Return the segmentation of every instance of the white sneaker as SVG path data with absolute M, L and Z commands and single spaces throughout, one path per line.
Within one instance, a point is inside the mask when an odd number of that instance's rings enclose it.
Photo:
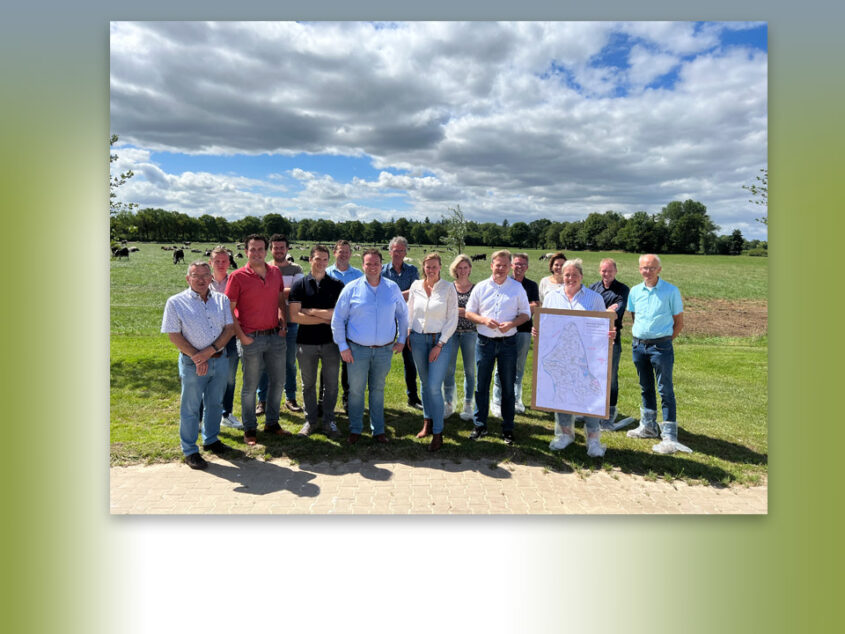
M 221 420 L 221 425 L 235 429 L 243 429 L 243 424 L 235 415 L 231 413 L 227 416 L 223 416 Z
M 558 451 L 565 449 L 568 446 L 574 441 L 574 437 L 566 434 L 564 434 L 555 437 L 551 442 L 549 446 L 550 449 Z
M 519 414 L 523 414 L 525 411 L 525 405 L 520 401 L 515 403 L 515 413 Z
M 494 417 L 498 418 L 502 418 L 501 408 L 500 404 L 496 404 L 491 401 L 489 409 L 489 414 Z
M 460 418 L 465 421 L 473 420 L 474 411 L 473 401 L 465 401 L 464 403 L 463 410 L 460 414 Z
M 450 417 L 454 412 L 454 405 L 451 403 L 446 403 L 444 407 L 444 419 Z

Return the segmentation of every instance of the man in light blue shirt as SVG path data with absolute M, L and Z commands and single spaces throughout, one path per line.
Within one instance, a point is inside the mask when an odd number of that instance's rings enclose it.
M 169 298 L 165 306 L 161 330 L 180 351 L 178 366 L 182 386 L 180 412 L 180 441 L 186 463 L 193 469 L 205 469 L 207 462 L 201 457 L 196 443 L 199 432 L 201 404 L 203 408 L 203 450 L 224 454 L 229 448 L 218 439 L 224 396 L 229 374 L 226 345 L 234 333 L 232 314 L 228 297 L 210 289 L 212 275 L 208 262 L 196 261 L 189 266 L 186 278 L 189 288 Z
M 333 340 L 338 346 L 342 360 L 348 364 L 349 392 L 349 424 L 350 432 L 347 442 L 354 445 L 359 439 L 363 428 L 364 390 L 369 387 L 369 418 L 374 441 L 381 443 L 388 442 L 385 432 L 384 413 L 384 388 L 393 353 L 399 353 L 404 349 L 408 328 L 408 310 L 398 286 L 381 275 L 381 254 L 376 248 L 363 251 L 364 276 L 345 285 L 337 301 L 331 321 Z
M 678 451 L 691 452 L 689 448 L 677 441 L 676 405 L 672 376 L 674 361 L 673 341 L 683 329 L 683 302 L 678 288 L 658 277 L 662 269 L 659 256 L 652 254 L 646 254 L 639 257 L 639 269 L 644 282 L 633 287 L 628 297 L 627 308 L 634 322 L 632 329 L 633 361 L 637 370 L 642 394 L 641 421 L 637 429 L 628 432 L 626 436 L 634 438 L 651 438 L 661 436 L 661 442 L 651 447 L 656 453 L 672 454 Z M 655 378 L 661 398 L 663 422 L 659 429 L 656 420 L 656 409 Z
M 363 271 L 350 266 L 351 246 L 347 240 L 342 239 L 337 241 L 334 250 L 335 263 L 326 269 L 327 275 L 346 284 L 363 276 Z M 347 363 L 341 362 L 341 372 L 342 406 L 348 415 L 348 397 L 349 391 Z M 321 381 L 318 403 L 318 417 L 323 417 L 322 404 L 324 392 L 324 388 Z
M 338 240 L 334 248 L 335 264 L 326 268 L 326 274 L 342 282 L 346 285 L 353 280 L 363 276 L 363 272 L 356 268 L 350 266 L 351 248 L 350 243 L 346 240 Z

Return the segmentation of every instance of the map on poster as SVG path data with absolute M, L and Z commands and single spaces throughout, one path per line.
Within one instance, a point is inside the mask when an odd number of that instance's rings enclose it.
M 539 308 L 535 314 L 538 336 L 535 341 L 533 408 L 606 418 L 609 411 L 610 363 L 612 352 L 612 342 L 607 335 L 612 326 L 613 314 L 602 312 Z

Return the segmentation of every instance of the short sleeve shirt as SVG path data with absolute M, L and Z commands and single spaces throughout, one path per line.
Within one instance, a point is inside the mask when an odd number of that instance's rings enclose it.
M 644 283 L 637 284 L 632 288 L 628 297 L 627 310 L 635 315 L 632 335 L 639 339 L 656 339 L 671 335 L 674 328 L 674 316 L 683 312 L 683 302 L 678 288 L 658 277 L 658 283 L 652 288 L 646 287 Z
M 279 324 L 278 314 L 279 296 L 284 290 L 284 284 L 281 271 L 274 265 L 266 264 L 266 273 L 263 280 L 248 264 L 230 274 L 226 289 L 226 294 L 231 302 L 236 304 L 234 312 L 243 331 L 248 334 L 255 331 L 276 328 Z
M 318 282 L 310 273 L 295 281 L 291 289 L 289 303 L 299 303 L 302 308 L 333 309 L 344 286 L 343 282 L 326 275 Z M 330 324 L 299 324 L 296 340 L 298 344 L 311 345 L 323 345 L 332 342 L 332 332 Z
M 207 301 L 203 301 L 200 295 L 188 287 L 187 289 L 169 298 L 166 303 L 164 311 L 161 329 L 161 333 L 181 333 L 188 342 L 197 350 L 201 350 L 211 345 L 220 335 L 225 327 L 232 322 L 232 318 L 229 300 L 227 296 L 209 289 Z

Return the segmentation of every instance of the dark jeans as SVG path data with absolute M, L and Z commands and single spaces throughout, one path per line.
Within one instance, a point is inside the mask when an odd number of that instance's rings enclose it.
M 494 369 L 497 365 L 502 388 L 502 400 L 501 407 L 503 432 L 513 430 L 514 426 L 515 401 L 514 386 L 517 356 L 517 336 L 513 336 L 498 338 L 490 338 L 479 334 L 476 349 L 476 394 L 475 426 L 482 426 L 487 424 L 489 406 L 490 386 Z
M 637 370 L 641 389 L 642 401 L 643 408 L 656 411 L 657 405 L 655 390 L 655 376 L 658 391 L 661 395 L 663 422 L 676 422 L 676 406 L 672 375 L 674 360 L 673 344 L 671 340 L 653 344 L 646 344 L 638 341 L 633 347 L 633 361 Z
M 318 345 L 298 344 L 296 350 L 302 379 L 303 393 L 303 402 L 305 411 L 306 421 L 312 425 L 317 424 L 317 392 L 316 388 L 318 368 L 321 364 L 320 376 L 322 388 L 325 392 L 323 399 L 323 424 L 327 425 L 334 420 L 334 411 L 337 398 L 338 386 L 338 366 L 340 362 L 340 355 L 337 345 L 332 342 L 326 344 Z
M 612 354 L 612 367 L 610 393 L 610 401 L 609 405 L 612 407 L 617 405 L 618 395 L 618 370 L 621 354 L 621 340 L 616 340 L 613 345 Z
M 419 400 L 417 381 L 417 371 L 411 351 L 406 344 L 402 351 L 402 355 L 404 366 L 404 374 L 406 386 L 406 393 L 409 400 Z

